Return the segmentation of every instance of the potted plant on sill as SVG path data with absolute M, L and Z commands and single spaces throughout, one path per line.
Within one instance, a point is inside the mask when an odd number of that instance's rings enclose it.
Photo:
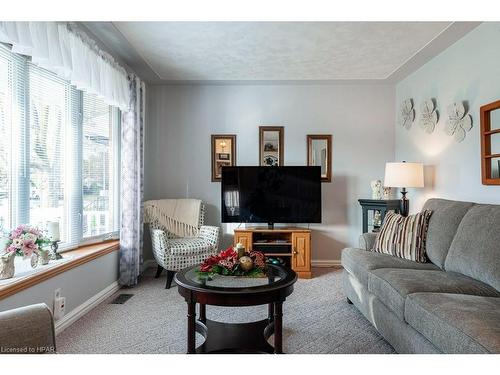
M 50 258 L 50 251 L 46 248 L 50 243 L 50 241 L 44 234 L 42 230 L 28 225 L 20 225 L 10 233 L 7 239 L 4 243 L 5 248 L 4 252 L 1 256 L 0 267 L 0 279 L 6 279 L 14 276 L 15 269 L 14 262 L 14 255 L 22 256 L 24 259 L 31 258 L 31 267 L 35 268 L 39 262 L 42 264 L 47 264 Z

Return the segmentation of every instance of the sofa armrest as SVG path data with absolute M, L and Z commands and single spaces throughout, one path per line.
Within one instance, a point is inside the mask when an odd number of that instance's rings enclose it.
M 373 249 L 377 235 L 377 233 L 363 233 L 359 238 L 359 246 L 361 249 L 369 251 Z
M 38 353 L 55 353 L 56 349 L 54 324 L 52 314 L 46 304 L 37 304 L 5 311 L 0 313 L 0 348 L 2 353 L 10 353 L 14 354 L 19 353 L 33 354 Z

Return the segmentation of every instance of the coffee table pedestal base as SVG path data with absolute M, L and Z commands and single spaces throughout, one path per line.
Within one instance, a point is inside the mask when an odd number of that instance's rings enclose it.
M 196 332 L 200 333 L 205 339 L 205 342 L 196 349 L 196 353 L 200 354 L 205 353 L 275 353 L 275 348 L 266 341 L 274 332 L 274 323 L 266 319 L 260 321 L 247 323 L 226 323 L 209 320 L 208 319 L 204 322 L 196 320 Z

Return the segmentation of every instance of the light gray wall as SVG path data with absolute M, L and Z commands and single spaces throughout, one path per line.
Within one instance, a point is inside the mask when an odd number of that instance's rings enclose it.
M 118 279 L 118 252 L 114 251 L 104 256 L 67 271 L 4 299 L 0 300 L 0 311 L 6 310 L 37 303 L 46 303 L 52 310 L 55 289 L 61 288 L 62 297 L 66 297 L 66 314 L 80 305 L 113 283 Z
M 409 194 L 411 201 L 411 211 L 418 211 L 429 196 L 488 203 L 500 203 L 500 186 L 486 186 L 481 183 L 480 148 L 480 125 L 479 110 L 480 106 L 500 99 L 500 22 L 482 24 L 398 84 L 396 94 L 397 107 L 405 98 L 414 98 L 417 114 L 417 120 L 409 132 L 398 125 L 396 129 L 396 159 L 423 162 L 426 166 L 426 187 L 422 189 L 411 189 Z M 473 127 L 462 143 L 458 143 L 444 133 L 447 116 L 447 106 L 456 101 L 467 101 L 473 120 Z M 440 119 L 435 131 L 431 134 L 426 133 L 418 126 L 419 109 L 420 103 L 427 98 L 436 98 Z
M 394 85 L 190 85 L 150 86 L 148 92 L 148 119 L 145 138 L 145 199 L 197 197 L 208 203 L 207 223 L 220 226 L 220 183 L 211 182 L 210 134 L 218 133 L 237 134 L 237 165 L 258 165 L 258 125 L 284 125 L 284 165 L 306 165 L 306 134 L 324 133 L 333 135 L 333 183 L 322 183 L 323 219 L 322 225 L 313 225 L 313 260 L 339 260 L 342 247 L 356 244 L 361 230 L 361 212 L 357 199 L 370 197 L 369 180 L 383 178 L 385 161 L 394 160 Z M 222 225 L 224 233 L 224 246 L 231 244 L 234 225 Z M 146 248 L 146 257 L 150 256 L 150 250 Z

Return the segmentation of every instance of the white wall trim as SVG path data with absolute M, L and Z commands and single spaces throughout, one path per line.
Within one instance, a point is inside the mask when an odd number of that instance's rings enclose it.
M 60 334 L 64 330 L 72 324 L 105 300 L 121 288 L 117 281 L 116 281 L 83 303 L 71 311 L 67 314 L 61 319 L 55 322 L 55 327 L 56 335 Z
M 312 259 L 311 264 L 313 267 L 342 267 L 341 265 L 341 261 L 339 260 L 313 260 Z

